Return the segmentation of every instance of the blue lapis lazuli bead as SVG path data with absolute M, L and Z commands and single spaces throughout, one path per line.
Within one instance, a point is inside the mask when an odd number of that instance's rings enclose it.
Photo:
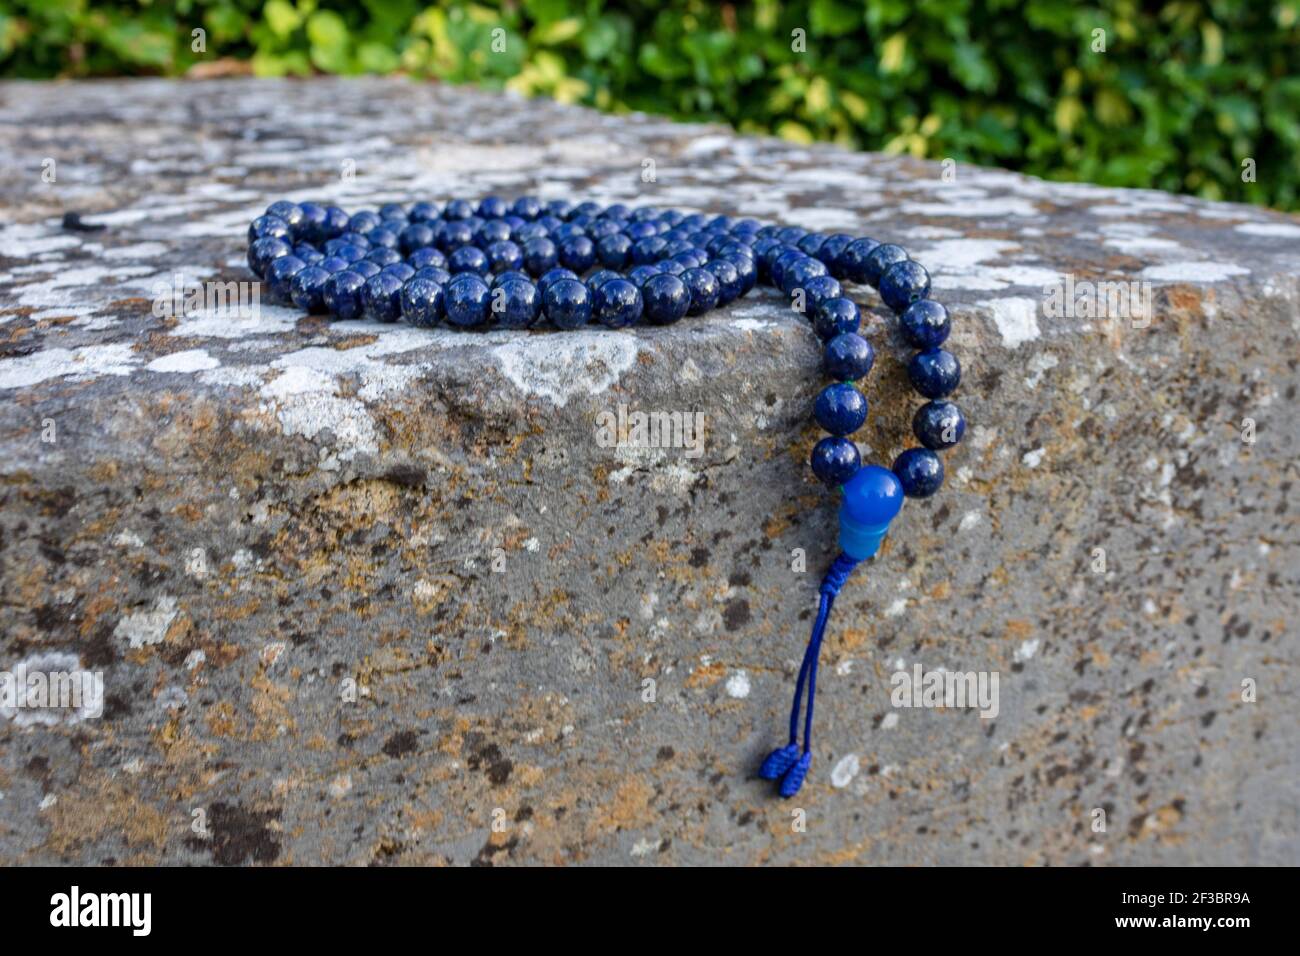
M 847 436 L 858 430 L 866 420 L 868 413 L 868 404 L 866 399 L 853 384 L 846 383 L 834 383 L 824 388 L 817 398 L 814 405 L 814 415 L 820 426 L 832 435 Z
M 850 381 L 862 379 L 868 374 L 874 363 L 874 351 L 868 340 L 853 332 L 847 332 L 836 336 L 827 343 L 825 354 L 825 368 L 829 376 L 838 381 Z
M 833 436 L 821 439 L 813 448 L 810 459 L 812 470 L 818 479 L 830 486 L 844 485 L 859 469 L 861 464 L 860 453 L 854 443 L 845 437 Z
M 908 374 L 913 386 L 917 392 L 929 399 L 943 398 L 952 392 L 960 382 L 961 372 L 960 364 L 953 354 L 941 348 L 933 348 L 917 352 L 908 364 Z
M 878 289 L 883 302 L 897 313 L 901 313 L 914 303 L 926 299 L 930 294 L 931 282 L 928 272 L 918 263 L 909 259 L 895 264 L 888 268 L 881 277 Z
M 893 464 L 893 471 L 901 483 L 906 496 L 916 498 L 929 497 L 938 491 L 943 482 L 945 473 L 941 459 L 934 451 L 923 448 L 911 448 L 900 454 Z
M 859 469 L 843 486 L 843 498 L 840 510 L 840 549 L 848 556 L 859 561 L 872 557 L 877 552 L 890 525 L 901 509 L 905 498 L 905 491 L 901 481 L 891 470 L 875 465 L 868 465 Z

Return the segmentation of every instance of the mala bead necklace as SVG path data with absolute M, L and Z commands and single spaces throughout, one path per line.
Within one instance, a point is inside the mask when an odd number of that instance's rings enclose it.
M 616 330 L 640 323 L 665 326 L 728 304 L 761 283 L 779 289 L 807 314 L 825 345 L 824 369 L 831 380 L 814 401 L 814 418 L 828 434 L 813 448 L 810 465 L 818 480 L 842 491 L 838 554 L 821 582 L 819 607 L 797 679 L 789 725 L 789 741 L 764 759 L 758 776 L 778 782 L 783 798 L 797 794 L 809 770 L 820 645 L 836 598 L 857 565 L 875 555 L 905 499 L 931 497 L 944 481 L 940 452 L 960 442 L 967 426 L 959 407 L 947 400 L 962 375 L 957 358 L 942 347 L 951 330 L 947 310 L 931 298 L 928 272 L 897 245 L 859 237 L 653 208 L 520 198 L 511 203 L 492 195 L 479 201 L 418 202 L 408 207 L 392 204 L 350 215 L 336 206 L 279 201 L 249 225 L 248 265 L 269 287 L 270 299 L 339 318 L 467 329 L 581 328 L 594 323 Z M 907 449 L 888 467 L 863 463 L 851 436 L 866 421 L 869 403 L 854 383 L 866 377 L 875 361 L 872 346 L 859 334 L 860 308 L 842 292 L 841 281 L 872 285 L 897 317 L 902 336 L 915 351 L 907 368 L 912 385 L 924 399 L 911 423 L 919 446 Z

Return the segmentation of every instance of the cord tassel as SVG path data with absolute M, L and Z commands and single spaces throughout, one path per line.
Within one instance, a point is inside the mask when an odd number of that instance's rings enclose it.
M 782 797 L 793 797 L 802 786 L 811 764 L 811 734 L 815 705 L 817 667 L 822 641 L 836 597 L 859 561 L 845 554 L 839 554 L 821 582 L 819 610 L 813 625 L 797 681 L 790 718 L 789 739 L 787 745 L 771 752 L 760 767 L 758 776 L 771 780 L 781 779 L 780 792 Z M 804 713 L 803 745 L 800 749 L 797 737 L 799 720 L 805 687 L 807 687 L 807 707 Z

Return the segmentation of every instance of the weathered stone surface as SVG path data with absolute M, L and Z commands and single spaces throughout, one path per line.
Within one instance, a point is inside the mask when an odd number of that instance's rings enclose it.
M 1291 713 L 1300 558 L 1296 519 L 1300 219 L 1162 194 L 1056 184 L 960 165 L 950 183 L 936 164 L 736 137 L 724 131 L 397 81 L 0 84 L 0 562 L 4 572 L 0 668 L 54 653 L 105 673 L 105 715 L 52 725 L 0 718 L 0 861 L 200 863 L 1300 863 L 1300 732 Z M 326 198 L 348 207 L 491 192 L 638 202 L 758 217 L 899 241 L 934 272 L 937 294 L 954 309 L 969 440 L 946 458 L 950 479 L 939 497 L 907 506 L 881 556 L 845 588 L 824 654 L 815 765 L 802 795 L 806 832 L 752 770 L 782 734 L 792 681 L 834 535 L 835 505 L 807 471 L 820 352 L 809 328 L 768 294 L 666 330 L 472 335 L 324 321 L 268 306 L 257 323 L 151 314 L 157 280 L 242 280 L 245 223 L 273 198 Z M 886 462 L 903 447 L 916 400 L 905 387 L 895 326 L 870 290 L 857 288 L 878 353 L 863 457 Z M 622 404 L 639 411 L 703 411 L 707 424 L 702 456 L 600 448 L 595 417 Z M 889 675 L 915 666 L 1000 673 L 1000 713 L 891 707 Z M 1150 282 L 1154 307 L 1149 324 L 1050 315 L 1044 289 L 1065 279 Z M 66 210 L 106 227 L 95 233 L 62 229 Z M 808 553 L 808 573 L 791 571 L 793 549 Z M 56 183 L 40 180 L 43 158 L 56 160 Z M 340 699 L 345 679 L 362 688 L 355 704 Z M 643 159 L 655 159 L 657 183 L 642 183 Z

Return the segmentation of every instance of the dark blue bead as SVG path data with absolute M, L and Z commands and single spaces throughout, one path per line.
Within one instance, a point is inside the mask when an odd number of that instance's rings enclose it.
M 816 257 L 825 264 L 832 275 L 841 279 L 846 277 L 841 273 L 838 263 L 839 257 L 847 247 L 855 238 L 845 233 L 838 233 L 830 236 L 819 247 Z
M 365 247 L 348 242 L 340 242 L 335 239 L 336 244 L 330 254 L 341 258 L 350 263 L 364 259 L 367 254 L 367 247 Z
M 927 398 L 935 399 L 944 397 L 952 392 L 959 384 L 961 373 L 960 365 L 954 354 L 939 348 L 935 348 L 917 352 L 908 365 L 909 377 L 916 391 Z
M 495 196 L 489 196 L 482 199 L 479 204 L 477 210 L 477 214 L 484 218 L 500 218 L 505 216 L 509 212 L 509 208 L 507 204 L 502 198 Z
M 530 277 L 524 272 L 517 270 L 508 270 L 497 274 L 491 278 L 490 287 L 494 289 L 498 287 L 509 279 L 520 279 L 532 282 Z
M 647 321 L 656 325 L 664 325 L 676 322 L 685 316 L 691 304 L 691 296 L 686 284 L 677 276 L 665 273 L 661 273 L 648 279 L 641 287 L 644 301 L 644 315 Z
M 522 246 L 532 240 L 540 238 L 548 238 L 549 234 L 545 226 L 538 222 L 527 222 L 512 231 L 511 239 Z
M 631 214 L 631 210 L 626 204 L 616 203 L 606 208 L 601 214 L 601 218 L 607 218 L 625 220 Z
M 512 239 L 512 230 L 508 223 L 503 220 L 498 219 L 485 221 L 475 229 L 475 243 L 481 248 L 485 249 L 493 243 Z
M 634 243 L 638 242 L 644 239 L 657 237 L 657 230 L 653 224 L 644 222 L 631 222 L 625 227 L 624 232 Z
M 874 350 L 867 340 L 854 332 L 846 332 L 832 337 L 827 344 L 825 355 L 825 368 L 828 375 L 837 381 L 853 381 L 866 377 L 874 363 Z
M 552 240 L 543 237 L 529 240 L 523 247 L 523 264 L 527 272 L 534 277 L 539 277 L 557 266 L 558 260 L 558 248 Z
M 427 278 L 431 282 L 436 282 L 446 290 L 447 282 L 451 282 L 451 273 L 434 265 L 424 265 L 426 266 L 416 270 L 415 275 L 411 278 Z
M 440 212 L 436 204 L 425 201 L 413 203 L 409 211 L 409 219 L 413 222 L 425 222 L 437 220 L 439 218 Z
M 310 265 L 296 272 L 290 283 L 290 293 L 293 304 L 309 313 L 319 313 L 324 311 L 323 295 L 324 287 L 333 274 L 319 265 Z
M 524 196 L 517 199 L 511 206 L 512 213 L 526 221 L 535 220 L 542 212 L 543 208 L 541 202 L 533 197 Z
M 895 459 L 892 469 L 899 480 L 907 497 L 918 498 L 929 497 L 938 491 L 944 479 L 944 470 L 942 462 L 936 452 L 922 448 L 913 448 L 905 451 Z
M 352 216 L 349 225 L 349 230 L 353 233 L 364 236 L 368 232 L 382 224 L 381 218 L 372 211 L 362 211 Z
M 667 246 L 667 242 L 662 237 L 653 236 L 635 241 L 631 251 L 631 261 L 635 264 L 648 264 L 658 260 Z
M 292 226 L 295 240 L 313 243 L 323 242 L 328 237 L 324 233 L 325 224 L 328 214 L 324 207 L 316 203 L 308 202 L 299 205 L 303 217 Z
M 661 259 L 656 265 L 660 273 L 664 273 L 676 276 L 680 276 L 687 271 L 687 267 L 672 259 Z
M 402 262 L 402 256 L 395 250 L 380 246 L 371 249 L 365 256 L 366 260 L 376 263 L 381 268 L 393 264 Z
M 383 267 L 374 261 L 367 259 L 363 259 L 352 263 L 348 269 L 357 273 L 368 279 L 369 278 L 380 273 Z
M 578 277 L 575 273 L 568 269 L 562 268 L 553 268 L 542 275 L 538 281 L 539 289 L 544 297 L 549 288 L 553 283 L 562 279 L 577 279 Z
M 590 275 L 586 280 L 588 287 L 594 291 L 600 288 L 604 283 L 617 278 L 623 278 L 622 274 L 612 269 L 600 269 Z
M 847 244 L 832 265 L 837 275 L 846 280 L 861 284 L 867 282 L 867 260 L 880 244 L 872 238 L 861 237 Z
M 363 311 L 367 317 L 384 323 L 395 322 L 401 317 L 401 292 L 405 281 L 395 274 L 382 272 L 367 280 L 362 292 Z
M 868 404 L 866 398 L 850 383 L 835 383 L 824 388 L 815 400 L 814 413 L 817 422 L 830 434 L 843 436 L 851 434 L 861 427 L 868 415 Z
M 383 225 L 370 229 L 366 234 L 367 241 L 374 247 L 379 247 L 397 250 L 400 246 L 399 233 Z
M 462 246 L 454 251 L 448 258 L 448 268 L 454 274 L 467 272 L 482 275 L 488 275 L 490 271 L 488 256 L 476 246 Z
M 323 236 L 330 238 L 339 236 L 349 228 L 350 218 L 344 210 L 337 206 L 327 206 L 326 211 L 326 216 L 321 231 Z
M 620 277 L 610 279 L 599 286 L 595 294 L 595 308 L 594 313 L 596 320 L 606 327 L 614 329 L 626 327 L 635 324 L 641 317 L 644 306 L 643 298 L 640 290 L 629 280 Z
M 795 289 L 805 287 L 809 280 L 822 276 L 828 276 L 828 271 L 823 263 L 799 252 L 800 259 L 783 268 L 781 276 L 781 289 L 788 296 L 793 295 Z
M 719 305 L 725 305 L 735 300 L 742 293 L 742 283 L 736 267 L 729 260 L 715 260 L 708 263 L 703 267 L 714 275 L 719 284 Z
M 585 230 L 579 225 L 570 222 L 562 225 L 551 232 L 551 236 L 558 244 L 562 245 L 568 240 L 586 235 Z
M 823 340 L 829 340 L 841 334 L 857 332 L 860 326 L 860 310 L 852 300 L 842 296 L 823 299 L 812 313 L 813 328 Z
M 248 240 L 251 244 L 258 239 L 267 237 L 278 238 L 292 238 L 292 232 L 289 224 L 278 216 L 264 215 L 253 220 L 248 229 Z
M 348 268 L 350 261 L 339 256 L 328 256 L 315 265 L 324 269 L 331 274 Z
M 620 226 L 616 221 L 609 219 L 601 218 L 590 224 L 586 230 L 589 237 L 596 241 L 620 233 Z
M 325 258 L 324 254 L 317 249 L 314 245 L 307 243 L 299 243 L 294 249 L 294 255 L 309 265 L 317 263 Z
M 403 287 L 401 298 L 401 311 L 403 319 L 409 324 L 419 327 L 434 327 L 444 315 L 445 297 L 444 289 L 437 283 L 417 276 L 407 281 Z
M 485 324 L 489 317 L 491 291 L 485 281 L 475 272 L 465 272 L 453 276 L 449 283 L 444 287 L 444 311 L 448 322 L 460 327 L 469 328 L 479 327 Z
M 780 289 L 784 290 L 785 279 L 787 271 L 808 258 L 804 253 L 791 247 L 785 247 L 782 251 L 778 252 L 772 260 L 769 269 L 769 274 L 773 285 Z
M 514 242 L 506 240 L 494 243 L 487 247 L 486 252 L 487 261 L 491 272 L 496 273 L 520 269 L 523 264 L 523 255 L 521 249 Z
M 601 207 L 596 203 L 592 201 L 586 201 L 577 205 L 571 212 L 569 216 L 570 221 L 577 216 L 595 217 L 600 213 Z
M 855 444 L 846 438 L 836 436 L 822 439 L 813 448 L 810 461 L 812 469 L 817 478 L 828 485 L 838 486 L 849 480 L 858 470 L 861 463 L 860 454 Z
M 803 311 L 814 316 L 824 302 L 841 297 L 841 287 L 839 281 L 828 275 L 820 275 L 807 280 L 801 286 Z M 792 294 L 792 298 L 797 305 L 800 296 L 798 288 Z
M 591 239 L 585 236 L 577 236 L 566 240 L 560 244 L 559 256 L 560 264 L 581 275 L 594 265 L 596 258 L 595 246 Z
M 632 268 L 627 274 L 628 279 L 640 288 L 652 276 L 661 274 L 661 272 L 655 265 L 640 265 Z
M 308 265 L 295 255 L 275 257 L 268 265 L 265 278 L 269 286 L 270 299 L 274 302 L 291 303 L 291 294 L 290 283 L 294 275 Z
M 357 246 L 363 249 L 368 249 L 371 244 L 364 234 L 355 230 L 351 229 L 331 241 L 341 244 L 348 244 Z M 353 217 L 354 222 L 357 217 Z
M 919 408 L 913 419 L 913 432 L 923 445 L 932 450 L 940 450 L 954 446 L 962 440 L 966 426 L 965 419 L 957 405 L 946 401 L 931 401 Z
M 492 312 L 499 328 L 520 329 L 529 327 L 538 319 L 541 310 L 542 296 L 536 285 L 526 277 L 511 277 L 505 279 L 492 290 Z
M 950 332 L 950 319 L 946 308 L 941 304 L 929 299 L 922 299 L 908 307 L 899 318 L 899 327 L 907 343 L 918 349 L 926 349 L 939 346 L 947 339 Z
M 688 289 L 691 299 L 688 314 L 694 316 L 704 314 L 717 306 L 720 293 L 720 287 L 717 279 L 712 272 L 695 266 L 686 270 L 681 277 Z
M 547 202 L 545 206 L 546 212 L 551 216 L 563 219 L 572 211 L 573 205 L 569 200 L 558 199 Z
M 897 245 L 886 243 L 878 246 L 867 256 L 864 268 L 865 279 L 867 283 L 878 288 L 883 274 L 894 264 L 907 261 L 908 257 L 906 251 Z
M 736 271 L 741 284 L 741 291 L 742 295 L 753 289 L 758 280 L 758 269 L 755 261 L 742 257 L 729 260 Z
M 455 221 L 451 222 L 444 222 L 438 231 L 436 239 L 437 247 L 445 253 L 449 254 L 459 248 L 472 245 L 474 236 L 473 228 L 464 221 Z
M 813 232 L 803 237 L 796 243 L 796 247 L 808 255 L 814 257 L 819 258 L 818 253 L 825 242 L 827 238 L 824 234 Z
M 562 329 L 575 329 L 588 324 L 592 316 L 592 296 L 587 286 L 578 279 L 561 278 L 548 286 L 543 295 L 543 306 L 546 316 L 553 324 Z
M 776 235 L 783 242 L 789 245 L 795 245 L 808 234 L 808 231 L 798 227 L 791 226 L 779 229 Z
M 380 272 L 395 275 L 403 282 L 407 281 L 415 275 L 415 271 L 407 262 L 396 262 L 383 267 Z
M 406 258 L 407 263 L 417 270 L 430 266 L 446 269 L 447 261 L 445 254 L 433 247 L 425 247 L 416 250 Z
M 929 274 L 920 264 L 910 260 L 895 264 L 885 271 L 879 284 L 879 291 L 882 301 L 897 313 L 901 313 L 914 303 L 926 299 L 930 293 L 931 285 Z
M 362 313 L 361 291 L 368 277 L 350 269 L 332 275 L 325 285 L 323 296 L 323 302 L 326 310 L 341 320 L 350 320 L 358 318 Z
M 468 219 L 474 215 L 474 208 L 468 201 L 459 199 L 453 199 L 447 203 L 443 210 L 442 216 L 444 220 L 451 221 L 456 221 Z
M 379 210 L 379 215 L 383 220 L 406 221 L 409 219 L 407 212 L 400 204 L 394 203 L 388 203 L 381 206 Z
M 264 277 L 271 261 L 279 257 L 292 255 L 292 248 L 288 242 L 283 239 L 274 237 L 265 237 L 255 241 L 249 246 L 247 259 L 250 269 L 260 277 Z
M 266 215 L 276 217 L 286 222 L 291 228 L 303 219 L 303 214 L 300 206 L 292 202 L 281 200 L 270 205 L 265 211 Z

